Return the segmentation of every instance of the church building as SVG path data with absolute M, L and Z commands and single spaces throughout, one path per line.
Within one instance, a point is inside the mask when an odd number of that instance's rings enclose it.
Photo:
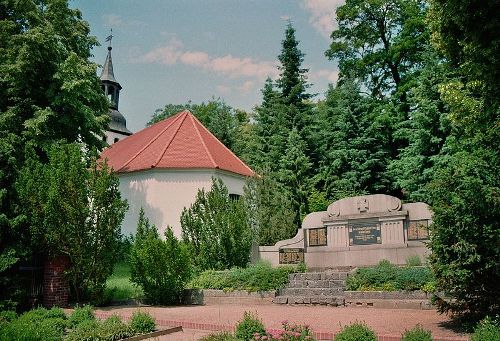
M 254 174 L 252 170 L 213 135 L 208 130 L 190 111 L 183 111 L 133 134 L 126 128 L 126 120 L 118 110 L 119 94 L 121 87 L 114 77 L 111 53 L 110 45 L 101 76 L 103 90 L 110 100 L 109 114 L 111 119 L 105 138 L 109 146 L 101 153 L 101 159 L 107 159 L 108 163 L 118 175 L 120 182 L 120 191 L 123 199 L 128 201 L 129 207 L 122 224 L 123 235 L 135 234 L 140 210 L 142 208 L 152 224 L 155 224 L 161 237 L 166 227 L 170 226 L 177 237 L 181 236 L 180 216 L 184 208 L 189 208 L 194 202 L 199 189 L 211 190 L 212 178 L 220 178 L 227 188 L 231 197 L 241 196 L 246 178 Z
M 112 48 L 110 44 L 108 47 L 108 52 L 100 78 L 102 83 L 102 88 L 110 102 L 110 107 L 108 113 L 111 118 L 111 120 L 103 138 L 104 142 L 110 145 L 117 142 L 126 137 L 132 135 L 132 132 L 127 129 L 126 124 L 126 118 L 118 111 L 119 99 L 119 95 L 122 88 L 121 86 L 115 78 L 114 73 L 111 52 Z

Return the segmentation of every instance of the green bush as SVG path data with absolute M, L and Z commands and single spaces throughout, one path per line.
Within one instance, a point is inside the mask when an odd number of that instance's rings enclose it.
M 137 334 L 143 334 L 153 332 L 156 328 L 155 320 L 149 313 L 138 311 L 134 312 L 130 321 L 129 325 L 133 332 Z
M 255 315 L 250 312 L 245 312 L 242 320 L 237 323 L 235 335 L 237 339 L 241 340 L 246 341 L 252 340 L 254 338 L 254 334 L 258 333 L 260 335 L 265 335 L 265 328 L 261 320 Z
M 120 340 L 131 336 L 134 334 L 128 326 L 116 315 L 112 315 L 104 321 L 100 323 L 99 330 L 98 335 L 99 333 L 99 340 L 106 341 L 111 341 Z
M 136 237 L 130 253 L 131 281 L 142 287 L 146 298 L 150 303 L 157 304 L 175 304 L 180 303 L 181 298 L 184 287 L 191 275 L 190 257 L 186 247 L 175 238 L 171 229 L 167 228 L 165 232 L 165 240 L 161 240 L 155 226 L 151 225 L 141 209 Z
M 482 320 L 475 329 L 471 337 L 471 341 L 500 341 L 500 320 L 497 315 L 496 321 L 488 317 Z
M 92 306 L 88 305 L 84 305 L 83 307 L 77 306 L 72 313 L 68 319 L 71 327 L 75 327 L 77 326 L 84 321 L 91 321 L 95 320 L 95 317 L 93 311 Z
M 100 326 L 98 320 L 84 320 L 78 324 L 75 328 L 71 330 L 65 338 L 65 341 L 93 341 L 99 339 Z
M 383 259 L 376 267 L 362 268 L 358 269 L 356 273 L 348 277 L 346 281 L 346 289 L 355 291 L 358 290 L 367 290 L 365 291 L 376 290 L 392 291 L 399 290 L 419 290 L 427 283 L 431 282 L 434 278 L 430 269 L 426 267 L 398 267 Z
M 228 332 L 218 332 L 220 333 L 216 333 L 210 334 L 201 338 L 200 341 L 239 341 L 239 339 L 235 337 L 235 336 Z
M 417 255 L 411 255 L 413 256 L 408 256 L 406 259 L 406 265 L 411 267 L 412 266 L 421 266 L 422 264 L 420 257 Z
M 343 327 L 341 331 L 334 336 L 334 341 L 377 341 L 377 338 L 373 330 L 370 329 L 366 324 L 357 322 L 350 325 Z
M 245 268 L 233 268 L 229 270 L 219 271 L 209 270 L 203 272 L 188 283 L 188 287 L 204 289 L 223 289 L 236 290 L 259 291 L 273 290 L 284 287 L 288 282 L 288 274 L 295 272 L 303 272 L 305 267 L 282 266 L 274 268 L 267 262 L 260 262 Z
M 417 324 L 413 329 L 407 330 L 403 333 L 401 341 L 431 341 L 433 340 L 432 335 L 430 331 L 424 329 L 421 325 Z
M 56 340 L 62 340 L 65 330 L 68 325 L 63 309 L 55 308 L 49 310 L 42 308 L 38 308 L 25 313 L 18 318 L 13 320 L 9 323 L 3 324 L 0 330 L 0 340 L 45 340 L 49 341 Z

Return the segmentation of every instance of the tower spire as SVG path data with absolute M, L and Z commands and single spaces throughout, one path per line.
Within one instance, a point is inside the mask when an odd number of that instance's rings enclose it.
M 112 48 L 111 44 L 113 36 L 112 33 L 112 28 L 111 30 L 111 34 L 107 37 L 105 41 L 109 43 L 107 56 L 104 64 L 102 72 L 100 77 L 101 81 L 106 81 L 113 82 L 119 85 L 117 81 L 114 76 L 113 66 L 111 52 Z

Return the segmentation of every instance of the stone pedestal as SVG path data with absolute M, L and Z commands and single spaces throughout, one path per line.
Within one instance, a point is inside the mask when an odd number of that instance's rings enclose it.
M 69 266 L 70 262 L 68 256 L 58 256 L 54 258 L 44 261 L 43 295 L 43 305 L 47 308 L 51 308 L 55 306 L 60 307 L 68 307 L 69 291 L 69 284 L 65 278 L 64 272 Z

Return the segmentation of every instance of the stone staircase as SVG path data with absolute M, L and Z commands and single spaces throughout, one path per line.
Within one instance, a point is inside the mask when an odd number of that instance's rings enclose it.
M 310 304 L 338 306 L 343 306 L 345 302 L 344 294 L 345 286 L 345 281 L 348 275 L 348 271 L 334 270 L 328 270 L 324 272 L 293 273 L 289 275 L 289 284 L 284 288 L 279 290 L 277 296 L 273 299 L 273 303 L 282 304 Z

